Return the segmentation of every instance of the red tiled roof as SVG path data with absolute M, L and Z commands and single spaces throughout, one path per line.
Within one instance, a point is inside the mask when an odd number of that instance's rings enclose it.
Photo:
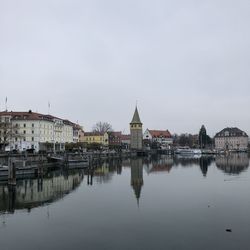
M 97 132 L 84 132 L 84 136 L 103 136 L 104 134 L 105 133 Z
M 122 137 L 120 136 L 122 136 L 122 132 L 118 131 L 119 132 L 113 131 L 109 132 L 109 135 L 114 136 Z
M 39 113 L 33 112 L 17 112 L 9 111 L 11 112 L 5 111 L 1 112 L 0 111 L 0 116 L 10 116 L 15 120 L 52 120 L 53 118 L 52 116 L 48 115 L 44 115 Z
M 130 140 L 131 137 L 130 134 L 122 134 L 121 137 L 122 140 Z
M 150 133 L 152 137 L 160 137 L 171 138 L 172 136 L 168 130 L 149 130 Z
M 35 112 L 30 111 L 26 112 L 7 111 L 3 111 L 1 112 L 0 113 L 0 117 L 3 116 L 11 116 L 13 120 L 43 120 L 52 121 L 55 119 L 62 120 L 64 123 L 69 124 L 73 126 L 77 124 L 75 124 L 67 120 L 63 119 L 47 114 L 48 115 Z

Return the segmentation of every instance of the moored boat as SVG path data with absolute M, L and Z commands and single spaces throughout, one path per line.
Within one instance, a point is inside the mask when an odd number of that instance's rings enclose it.
M 202 151 L 199 149 L 192 149 L 188 147 L 183 147 L 181 148 L 177 148 L 175 152 L 176 154 L 187 155 L 191 155 L 189 154 L 194 155 L 192 154 L 198 155 L 202 154 Z

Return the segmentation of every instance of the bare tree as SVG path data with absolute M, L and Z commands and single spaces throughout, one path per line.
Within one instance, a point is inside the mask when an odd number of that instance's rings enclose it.
M 18 138 L 19 139 L 23 137 L 18 133 L 19 127 L 19 125 L 14 125 L 10 120 L 6 120 L 4 121 L 0 121 L 0 149 L 1 147 L 3 151 L 4 150 L 6 146 L 13 142 L 14 142 L 14 138 Z
M 109 132 L 113 131 L 112 126 L 112 125 L 106 122 L 102 122 L 100 121 L 98 122 L 94 125 L 92 130 L 93 132 L 97 132 L 102 133 Z

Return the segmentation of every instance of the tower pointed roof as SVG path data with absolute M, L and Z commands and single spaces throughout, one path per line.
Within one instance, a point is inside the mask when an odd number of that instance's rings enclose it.
M 136 106 L 135 110 L 131 123 L 142 124 L 140 119 L 138 111 L 137 106 Z

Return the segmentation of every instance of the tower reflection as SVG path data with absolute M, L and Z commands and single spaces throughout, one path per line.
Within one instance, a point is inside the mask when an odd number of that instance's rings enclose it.
M 135 159 L 131 159 L 130 163 L 131 165 L 131 185 L 134 191 L 135 197 L 136 197 L 138 206 L 139 206 L 139 202 L 141 194 L 141 190 L 143 185 L 143 159 L 139 158 Z

